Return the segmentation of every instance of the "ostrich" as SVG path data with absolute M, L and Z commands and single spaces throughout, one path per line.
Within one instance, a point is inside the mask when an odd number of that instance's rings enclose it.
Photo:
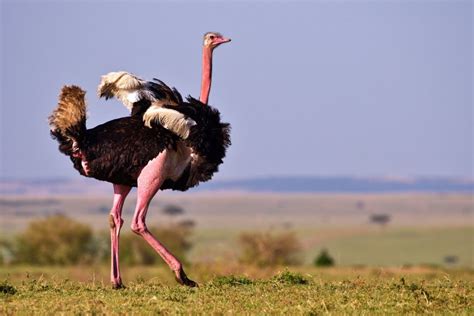
M 121 215 L 124 202 L 132 187 L 137 187 L 137 202 L 131 225 L 132 231 L 144 238 L 163 259 L 174 273 L 179 284 L 193 287 L 198 285 L 188 278 L 180 261 L 159 241 L 148 230 L 145 221 L 150 201 L 158 191 L 168 189 L 184 191 L 210 179 L 218 169 L 230 143 L 230 124 L 220 122 L 220 112 L 207 104 L 211 85 L 212 53 L 215 47 L 229 41 L 216 33 L 206 33 L 204 38 L 203 59 L 203 82 L 199 101 L 189 96 L 184 101 L 177 89 L 173 89 L 157 79 L 151 85 L 154 96 L 162 108 L 172 108 L 197 123 L 190 127 L 189 135 L 184 139 L 162 126 L 156 116 L 151 102 L 139 102 L 135 105 L 140 109 L 137 114 L 107 122 L 90 129 L 86 129 L 86 113 L 85 92 L 79 86 L 64 86 L 60 93 L 58 105 L 49 118 L 52 137 L 59 142 L 59 151 L 70 157 L 75 169 L 82 175 L 113 183 L 114 193 L 113 203 L 109 217 L 111 244 L 111 280 L 113 288 L 123 288 L 119 265 L 119 236 L 123 222 Z
M 172 104 L 169 100 L 163 101 L 162 96 L 156 88 L 156 82 L 163 83 L 157 79 L 153 81 L 146 81 L 134 75 L 124 71 L 111 72 L 101 77 L 101 81 L 97 90 L 99 97 L 104 97 L 107 99 L 114 97 L 120 100 L 131 113 L 131 115 L 143 115 L 146 110 L 144 120 L 146 126 L 151 127 L 150 120 L 153 119 L 159 124 L 186 140 L 189 135 L 190 129 L 196 122 L 177 110 L 169 106 L 178 104 Z M 200 101 L 207 105 L 211 86 L 212 76 L 212 55 L 213 49 L 223 43 L 229 42 L 231 40 L 224 37 L 219 33 L 209 32 L 204 35 L 202 69 L 202 76 Z

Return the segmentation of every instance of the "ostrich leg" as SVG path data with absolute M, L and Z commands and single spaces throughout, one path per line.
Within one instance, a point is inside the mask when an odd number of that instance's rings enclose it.
M 114 195 L 113 204 L 109 217 L 110 232 L 111 242 L 111 281 L 114 288 L 122 288 L 123 286 L 121 279 L 119 267 L 119 240 L 120 230 L 123 224 L 123 221 L 121 217 L 122 209 L 125 199 L 132 188 L 127 186 L 114 184 L 113 187 L 114 191 Z
M 149 205 L 152 199 L 162 184 L 165 179 L 166 172 L 169 167 L 167 157 L 169 153 L 165 150 L 147 164 L 138 177 L 137 186 L 137 203 L 131 226 L 132 231 L 144 238 L 148 243 L 161 257 L 173 271 L 176 279 L 180 284 L 192 287 L 197 286 L 197 283 L 187 278 L 180 261 L 160 242 L 154 237 L 148 229 L 145 223 L 146 216 Z

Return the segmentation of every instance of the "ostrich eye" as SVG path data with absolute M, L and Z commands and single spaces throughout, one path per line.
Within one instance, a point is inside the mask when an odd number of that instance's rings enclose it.
M 211 40 L 215 39 L 215 37 L 216 36 L 212 35 L 209 37 Z

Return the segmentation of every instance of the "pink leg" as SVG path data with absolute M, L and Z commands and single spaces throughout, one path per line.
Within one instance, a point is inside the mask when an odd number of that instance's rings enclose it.
M 123 224 L 123 221 L 121 217 L 122 209 L 125 199 L 132 188 L 127 186 L 114 184 L 113 186 L 114 190 L 114 194 L 113 205 L 109 217 L 110 232 L 111 242 L 111 281 L 114 288 L 122 288 L 123 286 L 121 279 L 119 267 L 119 240 L 120 230 Z
M 137 203 L 131 226 L 132 231 L 141 236 L 145 239 L 162 258 L 174 272 L 177 281 L 181 284 L 193 287 L 198 286 L 195 282 L 187 278 L 180 261 L 161 243 L 153 236 L 147 228 L 145 222 L 147 211 L 151 200 L 162 184 L 165 179 L 166 169 L 165 171 L 167 152 L 163 152 L 147 164 L 138 177 L 137 196 Z

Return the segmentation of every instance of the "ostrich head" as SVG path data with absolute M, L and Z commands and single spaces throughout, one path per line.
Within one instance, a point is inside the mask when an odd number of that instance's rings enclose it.
M 226 43 L 231 41 L 231 39 L 227 38 L 226 38 L 221 34 L 217 32 L 209 32 L 204 35 L 203 44 L 203 46 L 208 48 L 213 49 L 220 45 L 221 44 Z

